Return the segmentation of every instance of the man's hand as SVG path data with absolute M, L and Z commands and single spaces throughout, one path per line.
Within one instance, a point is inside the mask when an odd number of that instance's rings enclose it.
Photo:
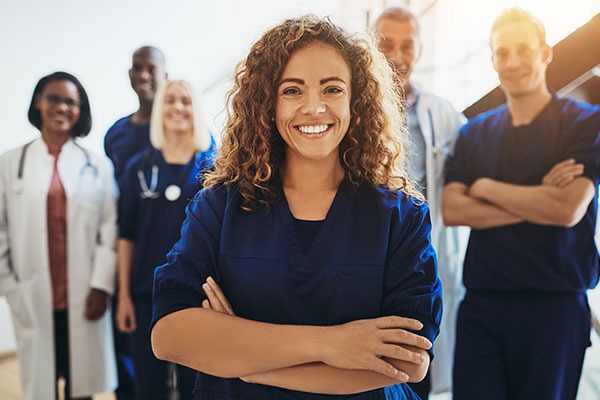
M 86 299 L 86 307 L 84 313 L 84 317 L 89 320 L 95 321 L 102 317 L 106 310 L 107 309 L 108 295 L 107 293 L 99 289 L 91 288 Z
M 544 185 L 548 185 L 562 188 L 570 183 L 575 179 L 581 176 L 584 171 L 584 165 L 580 163 L 576 163 L 575 159 L 568 159 L 555 164 L 543 178 L 541 184 Z

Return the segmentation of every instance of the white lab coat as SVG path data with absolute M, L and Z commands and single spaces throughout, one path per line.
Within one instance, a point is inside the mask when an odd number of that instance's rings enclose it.
M 23 180 L 17 179 L 22 146 L 0 156 L 0 295 L 6 296 L 12 312 L 24 395 L 27 400 L 50 399 L 55 398 L 55 370 L 52 292 L 49 265 L 47 227 L 47 193 L 53 171 L 54 157 L 49 154 L 45 142 L 40 138 L 31 143 L 27 150 L 23 165 Z M 117 382 L 112 337 L 110 305 L 101 320 L 89 321 L 84 318 L 85 301 L 90 288 L 97 288 L 109 293 L 113 292 L 116 270 L 115 242 L 116 238 L 116 187 L 110 162 L 88 151 L 92 167 L 87 167 L 85 152 L 70 140 L 63 145 L 58 162 L 58 170 L 67 198 L 67 249 L 68 315 L 71 376 L 71 390 L 74 398 L 114 389 Z
M 431 393 L 439 393 L 450 391 L 452 386 L 452 370 L 455 341 L 456 317 L 459 304 L 464 294 L 462 283 L 462 266 L 468 238 L 468 227 L 447 227 L 442 224 L 441 201 L 444 184 L 444 165 L 446 157 L 453 149 L 459 128 L 466 122 L 464 116 L 456 111 L 449 102 L 428 92 L 419 91 L 419 98 L 416 104 L 416 113 L 426 147 L 425 158 L 428 205 L 431 211 L 432 231 L 432 243 L 437 252 L 439 275 L 442 285 L 443 314 L 440 333 L 435 342 L 435 357 L 431 365 Z M 418 87 L 412 84 L 418 92 Z

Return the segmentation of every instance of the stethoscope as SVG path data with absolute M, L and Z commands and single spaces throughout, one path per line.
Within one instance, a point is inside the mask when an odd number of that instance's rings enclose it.
M 24 166 L 28 148 L 36 140 L 34 139 L 24 145 L 21 151 L 18 170 L 17 175 L 17 180 L 15 189 L 17 193 L 21 193 L 23 188 L 23 180 Z M 91 171 L 94 177 L 94 181 L 98 182 L 99 175 L 98 170 L 96 166 L 92 164 L 91 159 L 89 152 L 77 143 L 78 142 L 73 141 L 74 144 L 82 151 L 84 155 L 86 160 L 86 164 L 82 168 L 80 172 L 80 177 L 86 174 L 87 171 Z
M 152 158 L 151 156 L 153 149 L 149 148 L 145 150 L 144 155 L 137 169 L 137 175 L 141 191 L 139 196 L 143 199 L 157 199 L 160 195 L 157 189 L 158 187 L 158 182 L 159 166 Z M 195 153 L 191 162 L 189 163 L 179 181 L 177 184 L 172 184 L 167 187 L 164 192 L 164 197 L 168 200 L 173 202 L 179 199 L 181 195 L 183 185 L 195 163 L 196 157 L 196 153 Z M 148 186 L 145 174 L 143 169 L 150 164 L 151 166 L 151 170 L 150 185 Z

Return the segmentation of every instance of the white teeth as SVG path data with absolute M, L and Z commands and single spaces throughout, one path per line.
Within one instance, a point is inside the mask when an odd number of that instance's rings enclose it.
M 314 126 L 308 125 L 310 126 L 299 126 L 298 128 L 301 132 L 309 134 L 321 133 L 328 129 L 328 125 L 318 125 Z

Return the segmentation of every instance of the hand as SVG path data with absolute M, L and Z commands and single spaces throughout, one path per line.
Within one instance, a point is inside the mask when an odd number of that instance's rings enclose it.
M 481 177 L 483 178 L 479 178 L 472 183 L 468 190 L 468 195 L 474 198 L 480 199 L 481 200 L 485 200 L 486 184 L 492 180 L 486 177 Z
M 584 171 L 584 165 L 580 163 L 576 163 L 575 159 L 567 159 L 554 165 L 546 175 L 542 178 L 542 185 L 548 185 L 562 188 L 570 183 L 575 179 L 581 176 Z
M 395 360 L 402 360 L 418 365 L 429 361 L 418 351 L 430 349 L 433 344 L 427 339 L 408 330 L 418 331 L 424 326 L 418 321 L 413 319 L 392 316 L 374 319 L 354 321 L 349 323 L 326 328 L 330 333 L 329 340 L 331 353 L 324 357 L 323 362 L 334 367 L 346 369 L 359 369 L 372 370 L 399 381 L 407 381 L 410 377 L 405 373 L 398 370 L 393 364 Z M 220 288 L 210 276 L 202 287 L 208 299 L 203 301 L 202 306 L 206 309 L 210 309 L 230 315 L 235 315 L 229 302 Z M 252 376 L 239 378 L 248 383 L 252 383 Z M 391 360 L 383 360 L 384 356 Z
M 137 328 L 136 318 L 135 313 L 135 308 L 130 296 L 126 295 L 119 296 L 116 313 L 116 320 L 117 326 L 120 332 L 128 334 L 133 333 Z
M 84 317 L 89 320 L 93 321 L 97 320 L 102 317 L 105 312 L 107 308 L 108 298 L 108 294 L 100 289 L 91 288 L 87 296 L 86 301 L 86 307 L 84 313 Z
M 360 320 L 326 328 L 327 335 L 324 341 L 323 362 L 334 367 L 348 369 L 361 369 L 370 370 L 400 381 L 407 381 L 410 377 L 383 358 L 387 358 L 405 361 L 417 365 L 425 363 L 427 359 L 416 351 L 410 350 L 410 346 L 424 350 L 431 348 L 431 342 L 424 337 L 411 332 L 420 330 L 423 326 L 421 322 L 412 319 L 395 316 L 391 316 L 365 320 Z
M 202 287 L 208 299 L 202 301 L 202 307 L 206 309 L 212 309 L 212 310 L 234 316 L 236 316 L 228 300 L 218 285 L 212 277 L 208 277 Z M 253 383 L 251 376 L 244 377 L 243 376 L 238 378 L 247 383 Z
M 220 288 L 217 284 L 212 277 L 208 277 L 206 281 L 202 287 L 204 291 L 208 298 L 202 302 L 202 306 L 206 309 L 211 309 L 223 313 L 234 316 L 235 314 L 229 302 Z

